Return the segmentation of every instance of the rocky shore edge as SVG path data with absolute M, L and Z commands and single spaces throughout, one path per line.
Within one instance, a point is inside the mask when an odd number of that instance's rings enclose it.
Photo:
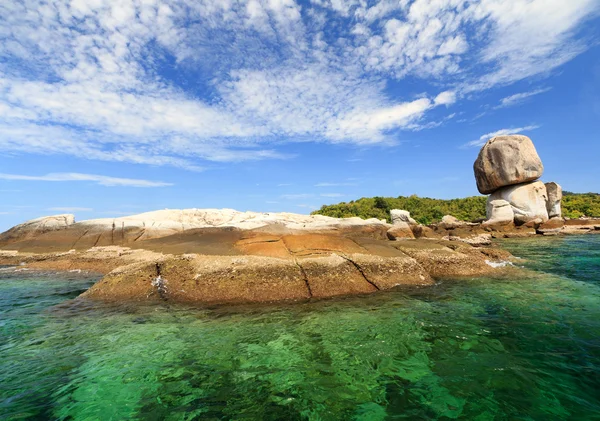
M 406 239 L 398 233 L 406 227 L 401 224 L 393 225 L 376 219 L 364 220 L 358 218 L 340 219 L 316 216 L 191 209 L 152 212 L 131 217 L 75 222 L 71 215 L 60 215 L 26 222 L 0 235 L 0 264 L 35 269 L 95 271 L 105 276 L 81 297 L 110 301 L 161 301 L 212 304 L 266 302 L 288 300 L 301 300 L 370 293 L 402 286 L 432 286 L 437 279 L 486 276 L 503 276 L 510 268 L 511 254 L 495 247 L 447 238 L 432 238 L 418 235 L 432 228 L 407 224 Z
M 116 301 L 138 301 L 161 300 L 198 303 L 241 303 L 307 299 L 370 293 L 402 286 L 432 286 L 436 279 L 503 275 L 512 270 L 510 253 L 492 246 L 492 238 L 504 238 L 569 234 L 600 233 L 600 219 L 570 220 L 561 217 L 562 187 L 558 184 L 540 182 L 544 167 L 530 138 L 519 135 L 493 137 L 483 146 L 474 164 L 474 173 L 478 189 L 483 194 L 489 194 L 485 220 L 474 222 L 461 221 L 450 215 L 444 216 L 440 223 L 426 226 L 418 224 L 406 210 L 395 209 L 390 212 L 392 224 L 376 219 L 344 218 L 286 213 L 239 212 L 231 209 L 194 209 L 157 211 L 126 217 L 89 220 L 76 223 L 73 215 L 58 215 L 31 220 L 0 234 L 0 264 L 63 270 L 89 270 L 101 273 L 105 276 L 81 296 L 89 298 Z

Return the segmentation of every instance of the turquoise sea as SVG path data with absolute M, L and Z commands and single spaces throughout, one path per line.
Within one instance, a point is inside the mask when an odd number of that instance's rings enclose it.
M 477 279 L 440 281 L 436 287 L 380 293 L 368 296 L 295 304 L 206 308 L 196 308 L 165 304 L 148 306 L 108 305 L 73 299 L 98 279 L 85 274 L 24 271 L 7 267 L 0 269 L 0 420 L 540 420 L 600 420 L 600 235 L 509 240 L 502 243 L 534 271 L 520 279 Z

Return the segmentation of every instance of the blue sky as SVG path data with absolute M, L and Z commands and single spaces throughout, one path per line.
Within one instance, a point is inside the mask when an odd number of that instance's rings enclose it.
M 600 191 L 598 163 L 600 122 L 600 3 L 596 0 L 413 0 L 309 0 L 228 0 L 118 1 L 84 0 L 60 1 L 4 0 L 0 7 L 0 230 L 36 216 L 74 212 L 77 219 L 117 216 L 164 208 L 234 208 L 239 210 L 309 212 L 322 205 L 377 195 L 387 196 L 410 195 L 450 198 L 477 194 L 471 166 L 482 143 L 495 134 L 516 132 L 531 136 L 545 165 L 544 181 L 557 181 L 568 191 Z

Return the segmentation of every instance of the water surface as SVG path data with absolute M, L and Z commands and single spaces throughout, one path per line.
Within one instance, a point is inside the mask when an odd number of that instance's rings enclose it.
M 96 281 L 94 276 L 0 269 L 0 419 L 117 420 L 438 420 L 600 420 L 600 235 L 503 241 L 504 246 L 523 258 L 523 264 L 535 270 L 526 277 L 511 280 L 477 279 L 441 282 L 434 287 L 299 304 L 213 308 L 194 308 L 174 305 L 114 306 L 72 299 Z

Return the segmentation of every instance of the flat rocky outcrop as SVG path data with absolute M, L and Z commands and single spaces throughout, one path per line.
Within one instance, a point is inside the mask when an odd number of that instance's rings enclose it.
M 387 238 L 389 228 L 401 229 L 407 237 L 412 237 L 414 225 L 392 226 L 377 220 L 343 220 L 272 214 L 263 216 L 253 214 L 250 222 L 236 213 L 226 212 L 227 217 L 218 218 L 199 216 L 208 214 L 195 210 L 175 213 L 175 220 L 158 219 L 155 213 L 123 219 L 87 221 L 25 239 L 11 238 L 0 248 L 0 264 L 16 264 L 31 268 L 69 270 L 89 270 L 104 273 L 104 278 L 82 295 L 86 298 L 114 301 L 140 301 L 167 300 L 175 302 L 210 303 L 231 303 L 297 300 L 370 293 L 402 286 L 433 286 L 435 279 L 502 274 L 502 269 L 495 268 L 489 262 L 510 259 L 509 254 L 445 240 Z M 119 230 L 116 220 L 122 223 Z

